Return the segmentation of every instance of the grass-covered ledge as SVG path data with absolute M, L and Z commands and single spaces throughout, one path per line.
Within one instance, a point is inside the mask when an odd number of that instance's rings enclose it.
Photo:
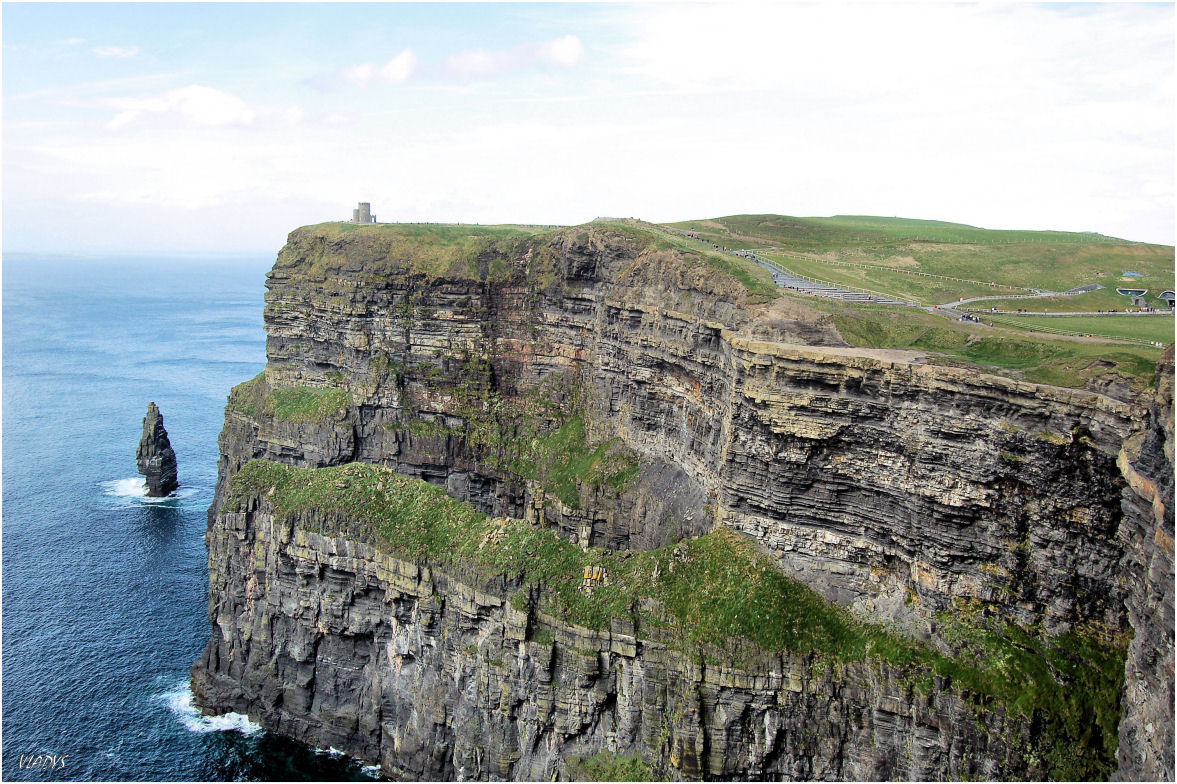
M 1127 641 L 1101 642 L 1099 635 L 1073 631 L 1052 639 L 985 615 L 982 608 L 969 606 L 940 619 L 959 646 L 954 658 L 878 624 L 867 623 L 783 574 L 746 536 L 722 527 L 705 536 L 652 551 L 583 550 L 551 529 L 538 528 L 519 520 L 487 517 L 437 487 L 383 467 L 360 464 L 306 470 L 260 459 L 248 462 L 233 479 L 226 509 L 233 509 L 248 498 L 263 496 L 283 520 L 315 509 L 326 516 L 373 526 L 380 547 L 402 557 L 441 566 L 457 563 L 488 577 L 507 572 L 527 584 L 542 584 L 541 610 L 568 622 L 603 630 L 614 617 L 633 619 L 641 626 L 660 625 L 682 650 L 703 655 L 704 649 L 738 651 L 742 639 L 769 651 L 811 655 L 822 669 L 854 661 L 883 662 L 900 670 L 910 689 L 929 694 L 938 675 L 943 686 L 982 708 L 996 707 L 1031 720 L 1037 728 L 1032 748 L 1026 749 L 1053 779 L 1106 779 L 1114 769 L 1120 694 Z M 586 571 L 597 566 L 604 572 L 591 591 L 583 590 Z M 643 600 L 654 600 L 664 612 L 642 612 Z M 528 598 L 521 593 L 512 602 L 525 607 Z
M 251 417 L 272 416 L 279 420 L 295 422 L 324 421 L 352 403 L 350 392 L 340 388 L 300 386 L 282 387 L 272 387 L 267 383 L 264 371 L 253 378 L 236 386 L 231 390 L 227 405 L 230 409 Z

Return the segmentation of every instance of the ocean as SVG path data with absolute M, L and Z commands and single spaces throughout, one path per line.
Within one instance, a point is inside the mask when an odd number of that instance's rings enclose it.
M 229 387 L 255 376 L 266 362 L 262 316 L 265 274 L 273 257 L 72 258 L 5 254 L 2 271 L 3 354 L 2 661 L 2 774 L 4 780 L 370 780 L 370 771 L 331 750 L 320 751 L 264 731 L 243 716 L 202 717 L 192 705 L 188 670 L 200 655 L 209 635 L 205 530 L 216 477 L 217 439 Z M 173 498 L 146 499 L 134 459 L 148 402 L 158 404 L 178 460 L 180 488 Z M 27 768 L 39 756 L 43 767 Z

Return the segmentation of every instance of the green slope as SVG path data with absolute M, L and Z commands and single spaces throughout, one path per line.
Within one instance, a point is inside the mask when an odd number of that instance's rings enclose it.
M 672 225 L 728 248 L 777 248 L 766 256 L 801 274 L 844 285 L 874 290 L 928 304 L 943 304 L 957 298 L 1018 293 L 1025 288 L 1064 291 L 1095 283 L 1105 288 L 1075 308 L 1095 310 L 1126 306 L 1129 301 L 1114 292 L 1117 286 L 1136 285 L 1150 289 L 1150 296 L 1174 287 L 1174 249 L 1170 246 L 1131 242 L 1092 233 L 992 230 L 947 222 L 864 216 L 835 216 L 827 218 L 805 218 L 770 215 L 741 215 L 712 219 L 685 221 Z M 1128 271 L 1142 274 L 1140 278 L 1122 278 Z M 1071 307 L 1065 300 L 1056 310 Z

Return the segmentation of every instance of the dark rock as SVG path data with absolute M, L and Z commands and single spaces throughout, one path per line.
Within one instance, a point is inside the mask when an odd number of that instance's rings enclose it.
M 166 497 L 178 487 L 177 465 L 176 458 L 163 423 L 163 417 L 155 403 L 150 402 L 143 423 L 143 433 L 138 447 L 137 460 L 138 471 L 146 477 L 148 497 Z
M 967 605 L 1054 639 L 1075 631 L 1114 641 L 1135 633 L 1128 658 L 1118 750 L 1121 777 L 1171 779 L 1173 774 L 1173 637 L 1172 364 L 1162 367 L 1156 400 L 1027 383 L 967 369 L 926 365 L 915 352 L 847 350 L 826 316 L 788 299 L 760 305 L 701 266 L 597 228 L 573 228 L 501 258 L 472 258 L 469 267 L 432 275 L 404 247 L 371 232 L 338 237 L 312 226 L 292 233 L 267 280 L 267 371 L 231 394 L 220 442 L 219 478 L 208 521 L 211 640 L 192 677 L 197 703 L 207 712 L 244 711 L 278 732 L 380 764 L 387 774 L 407 778 L 544 779 L 568 774 L 562 760 L 603 750 L 637 755 L 675 778 L 1039 778 L 1038 725 L 1000 709 L 968 707 L 951 677 L 915 691 L 888 664 L 835 671 L 790 655 L 706 664 L 670 649 L 654 628 L 603 635 L 542 618 L 552 642 L 537 642 L 527 631 L 536 620 L 510 606 L 510 595 L 432 565 L 400 562 L 348 531 L 324 537 L 322 519 L 279 526 L 263 497 L 226 507 L 228 482 L 253 457 L 312 468 L 362 461 L 432 482 L 486 513 L 541 522 L 586 546 L 649 549 L 723 525 L 751 537 L 788 574 L 869 619 L 896 625 L 948 651 L 941 620 Z M 493 451 L 510 422 L 488 433 L 485 409 L 462 398 L 528 403 L 542 383 L 573 378 L 585 400 L 584 425 L 594 444 L 616 439 L 641 456 L 641 473 L 627 488 L 580 488 L 580 506 L 567 505 Z M 274 390 L 345 388 L 352 399 L 344 414 L 297 420 L 275 414 Z
M 1174 780 L 1174 411 L 1174 347 L 1170 344 L 1158 366 L 1156 394 L 1149 409 L 1146 428 L 1120 450 L 1119 465 L 1130 485 L 1123 492 L 1123 521 L 1118 535 L 1125 548 L 1121 568 L 1130 587 L 1126 605 L 1134 634 L 1126 664 L 1118 754 L 1120 780 Z

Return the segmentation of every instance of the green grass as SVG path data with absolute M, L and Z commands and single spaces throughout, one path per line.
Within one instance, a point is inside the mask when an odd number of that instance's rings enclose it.
M 995 288 L 983 282 L 972 283 L 939 279 L 911 273 L 902 270 L 873 266 L 858 266 L 852 267 L 770 251 L 760 253 L 762 257 L 775 262 L 795 273 L 828 282 L 842 285 L 852 288 L 869 290 L 925 305 L 944 304 L 962 297 L 985 296 L 1004 293 L 1019 293 L 1008 288 Z
M 774 298 L 780 294 L 779 288 L 773 283 L 769 272 L 754 262 L 719 251 L 656 225 L 629 221 L 596 221 L 592 225 L 605 227 L 631 239 L 643 246 L 658 249 L 672 249 L 683 255 L 688 264 L 703 264 L 715 271 L 735 279 L 750 293 L 763 298 Z
M 342 222 L 331 222 L 301 228 L 292 233 L 287 245 L 277 260 L 276 269 L 299 270 L 316 277 L 324 276 L 333 267 L 351 269 L 360 261 L 368 274 L 399 267 L 436 277 L 509 279 L 513 270 L 502 261 L 524 257 L 528 247 L 541 247 L 543 238 L 553 236 L 556 230 L 512 225 L 490 226 L 447 224 L 391 224 L 361 225 Z M 534 262 L 538 269 L 551 259 L 536 258 Z
M 1123 307 L 1123 298 L 1113 292 L 1125 270 L 1143 273 L 1138 283 L 1155 293 L 1174 286 L 1174 252 L 1172 247 L 1129 242 L 1096 234 L 1040 231 L 1002 231 L 941 222 L 859 216 L 835 216 L 831 218 L 799 218 L 769 215 L 742 215 L 708 220 L 680 222 L 675 226 L 695 229 L 704 237 L 732 248 L 773 247 L 814 257 L 807 262 L 786 256 L 778 259 L 792 270 L 827 280 L 917 297 L 926 304 L 943 304 L 962 296 L 980 296 L 1003 293 L 971 284 L 943 281 L 884 270 L 847 268 L 828 263 L 833 261 L 895 268 L 1018 287 L 1063 291 L 1092 283 L 1104 285 L 1121 304 L 1099 304 L 1092 309 Z M 924 281 L 929 288 L 922 292 L 919 281 Z
M 323 420 L 350 404 L 350 395 L 346 390 L 337 389 L 298 386 L 272 390 L 274 416 L 281 420 L 299 422 Z
M 980 310 L 986 310 L 991 307 L 996 307 L 1001 310 L 1016 310 L 1020 308 L 1029 311 L 1053 313 L 1060 312 L 1078 312 L 1123 311 L 1132 307 L 1130 298 L 1116 292 L 1116 287 L 1130 285 L 1120 281 L 1110 281 L 1102 280 L 1098 281 L 1104 288 L 1091 292 L 1065 297 L 1047 297 L 1028 299 L 1002 299 L 992 300 L 964 306 Z M 1163 309 L 1168 305 L 1156 296 L 1163 290 L 1173 288 L 1170 284 L 1162 286 L 1152 285 L 1146 299 L 1151 306 Z
M 754 238 L 767 244 L 782 246 L 797 245 L 812 247 L 880 244 L 903 242 L 987 244 L 1000 243 L 1100 244 L 1105 245 L 1122 244 L 1123 240 L 1092 233 L 1079 233 L 1048 231 L 994 230 L 943 221 L 867 216 L 798 217 L 775 215 L 736 215 L 706 220 L 683 221 L 672 225 L 685 229 L 691 229 L 722 240 L 728 247 L 739 247 L 732 242 Z
M 661 780 L 656 777 L 652 766 L 644 763 L 638 755 L 624 756 L 605 751 L 601 751 L 588 758 L 569 758 L 566 763 L 569 780 L 582 781 L 632 781 L 647 782 Z
M 567 507 L 577 508 L 581 507 L 580 488 L 608 486 L 620 491 L 628 487 L 639 473 L 642 464 L 620 439 L 614 438 L 592 445 L 586 435 L 583 415 L 576 414 L 564 422 L 556 430 L 534 438 L 511 467 L 516 473 L 529 479 L 540 480 L 546 491 L 558 496 Z
M 1153 346 L 1113 343 L 1089 343 L 949 322 L 944 317 L 913 309 L 875 307 L 854 309 L 829 307 L 836 327 L 843 338 L 852 345 L 875 348 L 897 348 L 938 352 L 948 359 L 985 367 L 993 371 L 1014 371 L 1030 381 L 1068 387 L 1079 387 L 1111 371 L 1120 373 L 1141 389 L 1152 386 L 1161 349 Z M 1052 322 L 1060 319 L 1050 318 L 1041 321 Z
M 1055 778 L 1104 778 L 1114 767 L 1116 734 L 1126 641 L 1099 642 L 1096 636 L 1076 632 L 1049 640 L 981 613 L 957 613 L 942 619 L 959 652 L 954 657 L 856 618 L 785 575 L 745 536 L 724 527 L 698 538 L 651 551 L 584 550 L 549 529 L 536 528 L 518 520 L 488 518 L 434 486 L 378 466 L 359 464 L 307 470 L 262 460 L 252 460 L 233 477 L 225 509 L 234 509 L 250 498 L 265 497 L 280 518 L 329 535 L 348 532 L 330 529 L 337 522 L 371 531 L 376 545 L 403 558 L 445 566 L 485 579 L 506 573 L 525 585 L 542 586 L 539 609 L 564 621 L 604 631 L 613 617 L 630 618 L 639 630 L 658 626 L 681 651 L 722 650 L 734 658 L 743 654 L 747 640 L 767 651 L 790 651 L 822 662 L 879 661 L 899 669 L 912 684 L 928 684 L 932 674 L 952 679 L 952 690 L 982 707 L 995 700 L 1010 713 L 1038 721 L 1043 728 L 1037 749 Z M 580 588 L 585 567 L 603 567 L 606 583 L 587 593 Z M 653 599 L 659 611 L 642 599 Z
M 703 267 L 716 274 L 717 289 L 723 290 L 728 281 L 762 301 L 779 295 L 767 272 L 757 265 L 683 240 L 680 235 L 640 221 L 597 221 L 583 226 L 560 229 L 520 226 L 479 226 L 444 224 L 389 224 L 363 225 L 335 222 L 303 227 L 292 233 L 274 268 L 315 279 L 320 288 L 330 288 L 333 269 L 348 269 L 353 277 L 377 281 L 398 269 L 438 278 L 477 280 L 495 283 L 528 283 L 542 290 L 557 279 L 560 261 L 552 244 L 558 237 L 572 235 L 576 240 L 609 242 L 627 238 L 638 255 L 646 251 L 673 250 L 678 261 L 688 269 Z
M 252 418 L 272 416 L 280 420 L 296 422 L 320 421 L 328 418 L 351 403 L 350 394 L 344 389 L 300 386 L 273 389 L 268 385 L 264 371 L 250 380 L 232 388 L 227 406 Z
M 982 318 L 1001 325 L 1030 330 L 1053 330 L 1106 337 L 1120 337 L 1166 343 L 1174 342 L 1174 316 L 1113 316 L 1067 317 L 992 316 L 982 314 Z
M 268 415 L 272 405 L 269 396 L 270 391 L 263 371 L 251 379 L 235 386 L 231 389 L 227 404 L 228 408 L 241 413 L 253 419 Z

